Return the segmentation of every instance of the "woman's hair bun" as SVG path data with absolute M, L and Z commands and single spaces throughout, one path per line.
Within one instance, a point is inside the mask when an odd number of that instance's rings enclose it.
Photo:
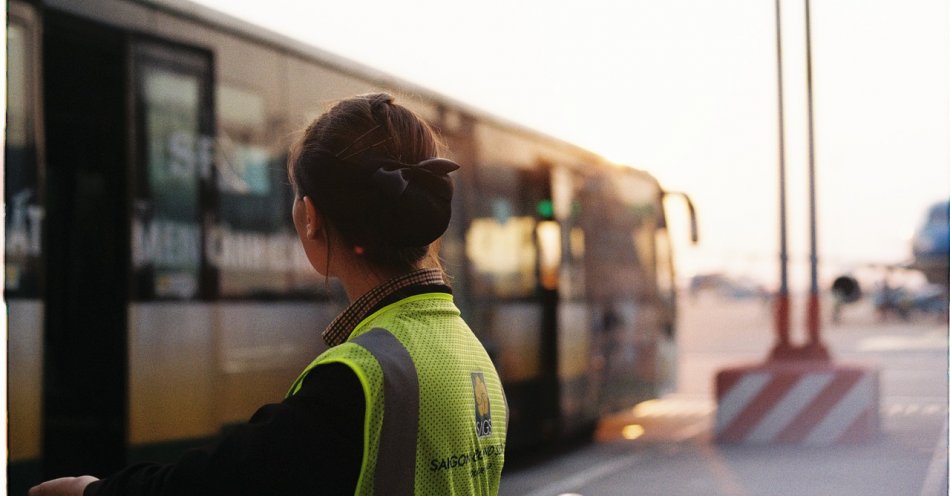
M 400 247 L 415 247 L 428 245 L 444 233 L 451 218 L 451 206 L 454 188 L 452 180 L 447 174 L 459 168 L 455 163 L 444 159 L 431 159 L 416 165 L 399 170 L 406 181 L 405 187 L 401 194 L 388 205 L 381 209 L 380 227 L 383 231 L 383 238 Z

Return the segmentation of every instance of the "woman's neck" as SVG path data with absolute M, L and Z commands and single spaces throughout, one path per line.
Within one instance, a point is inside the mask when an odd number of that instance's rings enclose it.
M 364 265 L 353 270 L 347 271 L 339 276 L 340 281 L 347 295 L 349 302 L 352 303 L 371 290 L 396 277 L 407 273 L 407 271 L 391 270 L 387 270 L 376 268 L 371 268 Z

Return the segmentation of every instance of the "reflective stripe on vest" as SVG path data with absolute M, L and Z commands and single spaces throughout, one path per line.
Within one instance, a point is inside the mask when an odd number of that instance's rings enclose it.
M 416 369 L 410 354 L 400 341 L 387 330 L 380 328 L 375 328 L 351 340 L 373 354 L 383 371 L 383 419 L 381 428 L 374 482 L 375 494 L 414 494 L 416 450 L 419 415 L 419 387 Z

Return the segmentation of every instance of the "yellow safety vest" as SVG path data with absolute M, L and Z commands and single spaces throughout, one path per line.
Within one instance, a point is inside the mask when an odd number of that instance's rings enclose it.
M 503 464 L 507 424 L 507 405 L 498 375 L 484 348 L 463 320 L 450 295 L 445 293 L 429 293 L 409 297 L 382 308 L 359 323 L 346 342 L 323 353 L 308 366 L 292 386 L 289 396 L 299 391 L 304 378 L 314 367 L 331 363 L 343 363 L 353 370 L 362 384 L 366 404 L 363 457 L 356 495 L 393 495 L 416 494 L 449 495 L 494 495 L 498 493 Z

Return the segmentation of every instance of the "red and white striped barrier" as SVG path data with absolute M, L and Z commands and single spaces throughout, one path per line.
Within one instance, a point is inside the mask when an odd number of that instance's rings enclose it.
M 717 442 L 752 444 L 777 444 L 782 443 L 820 446 L 864 441 L 877 435 L 879 428 L 879 410 L 878 371 L 874 368 L 836 365 L 823 361 L 771 361 L 764 364 L 723 369 L 716 376 L 716 391 L 717 405 L 715 435 Z

